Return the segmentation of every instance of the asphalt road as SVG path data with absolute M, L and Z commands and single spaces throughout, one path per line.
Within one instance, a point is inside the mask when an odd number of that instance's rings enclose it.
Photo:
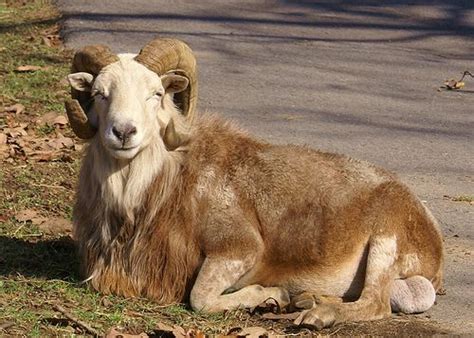
M 195 50 L 199 67 L 200 95 L 199 110 L 218 112 L 237 121 L 253 133 L 272 142 L 308 144 L 318 148 L 343 153 L 379 164 L 398 173 L 431 209 L 442 225 L 447 244 L 446 281 L 447 292 L 427 314 L 442 326 L 460 333 L 474 333 L 474 205 L 464 202 L 455 202 L 444 196 L 474 195 L 474 79 L 467 79 L 466 91 L 437 91 L 446 78 L 459 78 L 464 69 L 474 71 L 474 1 L 429 1 L 392 0 L 383 2 L 346 0 L 334 1 L 312 1 L 202 0 L 198 1 L 132 0 L 100 1 L 59 0 L 58 4 L 64 15 L 63 35 L 68 47 L 77 48 L 88 44 L 103 43 L 110 45 L 115 52 L 137 52 L 143 44 L 157 35 L 183 39 Z

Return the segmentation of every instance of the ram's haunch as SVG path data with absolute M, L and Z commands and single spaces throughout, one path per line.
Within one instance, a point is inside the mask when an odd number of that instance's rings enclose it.
M 79 246 L 84 275 L 93 287 L 104 293 L 146 297 L 161 303 L 189 300 L 194 309 L 212 311 L 256 306 L 271 297 L 284 305 L 307 309 L 296 322 L 321 327 L 348 320 L 369 320 L 389 316 L 392 309 L 409 313 L 424 311 L 434 304 L 435 292 L 442 287 L 443 247 L 439 228 L 428 210 L 393 174 L 365 162 L 297 146 L 275 146 L 255 139 L 216 117 L 194 117 L 197 83 L 194 57 L 186 44 L 176 40 L 158 38 L 145 47 L 139 55 L 114 55 L 104 46 L 90 46 L 77 53 L 70 78 L 73 100 L 67 103 L 67 111 L 75 133 L 91 141 L 82 167 L 74 215 L 74 234 Z

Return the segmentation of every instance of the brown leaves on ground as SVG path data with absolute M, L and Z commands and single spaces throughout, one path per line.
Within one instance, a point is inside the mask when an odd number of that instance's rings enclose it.
M 15 72 L 21 72 L 19 73 L 29 72 L 33 72 L 41 70 L 47 70 L 48 68 L 49 67 L 44 67 L 33 65 L 25 65 L 21 66 L 18 66 L 15 70 Z
M 64 133 L 69 132 L 67 129 L 68 121 L 66 116 L 58 114 L 55 112 L 50 112 L 38 118 L 28 116 L 25 122 L 19 122 L 17 116 L 25 110 L 25 107 L 18 103 L 5 108 L 3 113 L 0 113 L 0 117 L 5 114 L 4 119 L 7 124 L 0 125 L 0 160 L 15 161 L 35 161 L 39 162 L 52 161 L 70 161 L 72 153 L 81 149 L 82 145 L 76 143 L 75 139 L 70 137 L 64 136 Z M 49 132 L 47 135 L 39 135 L 38 130 L 45 130 Z
M 51 47 L 58 47 L 62 45 L 62 42 L 59 33 L 60 26 L 56 24 L 40 32 L 42 41 L 46 46 Z
M 462 76 L 460 79 L 460 80 L 451 79 L 447 80 L 444 82 L 444 86 L 440 88 L 441 90 L 441 88 L 449 90 L 458 90 L 464 88 L 465 84 L 463 81 L 466 76 L 474 77 L 474 75 L 468 71 L 464 71 Z
M 16 114 L 20 114 L 25 110 L 25 106 L 21 104 L 17 103 L 10 106 L 6 107 L 5 106 L 5 111 L 8 112 L 14 113 Z
M 149 334 L 143 332 L 138 334 L 123 333 L 120 328 L 112 328 L 105 334 L 105 338 L 135 338 L 158 337 L 165 337 L 188 338 L 204 338 L 207 336 L 202 332 L 195 329 L 186 330 L 182 327 L 177 325 L 172 325 L 160 322 L 159 322 L 154 330 Z
M 449 79 L 451 80 L 446 80 L 444 84 L 448 90 L 454 90 L 461 89 L 465 86 L 465 82 L 454 80 L 456 79 Z
M 147 334 L 143 333 L 137 334 L 139 335 L 124 333 L 120 332 L 117 328 L 112 328 L 105 334 L 105 338 L 144 338 L 149 337 Z
M 34 225 L 36 225 L 42 234 L 45 235 L 70 234 L 72 229 L 72 225 L 70 221 L 66 219 L 59 217 L 44 217 L 39 214 L 36 210 L 30 209 L 26 209 L 18 212 L 14 217 L 17 221 L 23 223 L 30 222 Z

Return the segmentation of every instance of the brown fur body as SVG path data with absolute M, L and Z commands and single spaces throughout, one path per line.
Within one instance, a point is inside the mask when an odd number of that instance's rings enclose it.
M 355 309 L 331 308 L 336 321 L 380 318 L 387 315 L 387 295 L 390 291 L 390 280 L 420 275 L 431 281 L 436 291 L 442 287 L 443 250 L 441 233 L 435 221 L 421 203 L 393 174 L 364 162 L 299 146 L 275 146 L 258 141 L 215 117 L 200 117 L 193 129 L 189 145 L 182 151 L 166 153 L 161 168 L 154 176 L 139 205 L 126 212 L 109 200 L 104 190 L 102 178 L 96 175 L 95 161 L 103 155 L 99 141 L 90 146 L 81 173 L 78 196 L 74 211 L 75 237 L 79 246 L 84 274 L 95 289 L 105 293 L 146 297 L 162 303 L 187 301 L 205 259 L 221 259 L 251 262 L 227 289 L 235 290 L 258 284 L 267 287 L 283 287 L 294 296 L 303 292 L 354 299 L 377 292 L 381 308 L 354 318 Z M 367 287 L 371 280 L 366 278 L 371 245 L 379 238 L 390 238 L 397 243 L 393 264 L 374 284 L 373 290 Z M 208 292 L 201 288 L 192 295 L 191 303 L 196 309 L 201 306 L 192 300 Z M 128 167 L 124 169 L 123 184 L 127 184 Z M 386 282 L 389 287 L 379 291 L 374 290 Z M 209 310 L 221 310 L 209 306 Z

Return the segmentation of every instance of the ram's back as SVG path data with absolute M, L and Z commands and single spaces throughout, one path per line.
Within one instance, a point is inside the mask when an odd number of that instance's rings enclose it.
M 252 138 L 232 125 L 214 117 L 204 117 L 196 128 L 194 139 L 190 147 L 190 160 L 196 176 L 196 191 L 198 196 L 207 200 L 211 207 L 211 212 L 226 214 L 233 210 L 242 210 L 249 223 L 257 223 L 258 231 L 269 237 L 275 236 L 289 242 L 284 233 L 293 234 L 299 231 L 305 236 L 322 231 L 328 226 L 335 226 L 330 222 L 340 215 L 358 217 L 379 186 L 389 184 L 403 186 L 393 174 L 364 161 L 355 160 L 345 156 L 318 151 L 305 146 L 287 145 L 272 145 Z

